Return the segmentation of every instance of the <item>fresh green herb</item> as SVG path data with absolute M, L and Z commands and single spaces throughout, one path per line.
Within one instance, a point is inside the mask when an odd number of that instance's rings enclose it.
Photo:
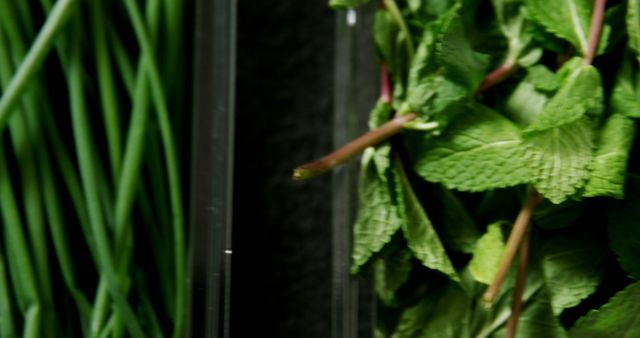
M 170 121 L 184 113 L 178 109 L 186 77 L 180 70 L 185 58 L 183 19 L 184 11 L 182 1 L 147 1 L 143 10 L 135 0 L 116 4 L 101 1 L 45 0 L 38 2 L 0 1 L 0 131 L 6 132 L 0 147 L 0 207 L 2 213 L 0 243 L 0 337 L 167 337 L 183 337 L 185 333 L 186 307 L 186 265 L 185 228 L 178 148 Z M 133 32 L 134 39 L 123 38 Z
M 640 253 L 639 187 L 635 135 L 639 116 L 640 2 L 631 0 L 608 5 L 605 0 L 495 0 L 485 4 L 475 1 L 381 1 L 374 20 L 373 37 L 382 65 L 381 101 L 372 113 L 369 134 L 352 142 L 367 150 L 362 162 L 361 201 L 354 233 L 354 274 L 374 274 L 381 313 L 393 315 L 376 329 L 376 337 L 631 337 L 640 333 L 637 304 Z M 299 168 L 320 174 L 355 155 L 340 149 L 322 160 Z M 353 7 L 362 2 L 341 2 L 341 7 Z M 612 264 L 614 255 L 620 266 Z

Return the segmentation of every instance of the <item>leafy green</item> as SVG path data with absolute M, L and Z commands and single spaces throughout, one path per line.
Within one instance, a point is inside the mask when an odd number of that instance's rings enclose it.
M 501 226 L 502 222 L 498 222 L 489 225 L 485 234 L 479 239 L 472 259 L 469 264 L 469 269 L 471 273 L 477 281 L 489 285 L 493 280 L 497 272 L 501 257 L 505 247 L 504 239 L 502 233 Z
M 401 316 L 394 338 L 457 338 L 469 336 L 465 332 L 468 326 L 468 319 L 467 315 L 470 300 L 464 291 L 454 284 L 451 284 L 443 289 L 436 289 L 425 299 L 416 305 L 404 311 Z
M 640 62 L 640 0 L 630 0 L 627 2 L 626 15 L 626 26 L 628 34 L 628 44 L 631 49 L 636 53 L 636 57 Z
M 378 101 L 376 105 L 371 112 L 369 118 L 368 125 L 371 130 L 375 129 L 379 127 L 386 122 L 391 118 L 393 113 L 392 108 L 389 104 L 384 102 Z
M 566 308 L 575 307 L 582 300 L 594 292 L 600 281 L 603 271 L 600 263 L 604 255 L 603 246 L 595 238 L 581 234 L 576 236 L 560 236 L 552 238 L 541 248 L 542 256 L 542 267 L 546 285 L 549 291 L 554 314 L 559 314 Z
M 411 66 L 407 91 L 407 109 L 428 116 L 446 112 L 454 105 L 459 103 L 470 96 L 474 92 L 481 82 L 488 66 L 488 60 L 487 56 L 474 51 L 467 38 L 460 17 L 456 14 L 460 6 L 454 6 L 427 30 L 422 38 Z
M 329 2 L 329 6 L 335 9 L 343 9 L 351 7 L 355 7 L 363 4 L 368 2 L 370 0 L 330 0 Z
M 397 305 L 396 294 L 397 290 L 408 280 L 412 268 L 411 259 L 412 255 L 410 251 L 406 249 L 405 244 L 398 241 L 393 241 L 382 251 L 382 257 L 376 259 L 373 265 L 374 269 L 374 278 L 376 294 L 386 305 Z
M 527 76 L 525 80 L 530 80 L 536 89 L 545 92 L 553 92 L 557 90 L 559 85 L 558 80 L 555 73 L 554 73 L 545 66 L 540 64 L 527 68 Z
M 445 245 L 449 246 L 455 250 L 466 253 L 473 253 L 477 241 L 480 236 L 477 225 L 464 207 L 459 199 L 450 191 L 442 187 L 438 187 L 436 190 L 437 199 L 441 201 L 443 210 L 442 229 L 442 239 Z
M 544 289 L 533 296 L 529 302 L 525 303 L 523 310 L 518 322 L 518 329 L 515 338 L 531 338 L 535 337 L 554 338 L 563 338 L 567 337 L 567 333 L 555 317 L 551 309 L 551 305 Z M 505 337 L 506 331 L 506 327 L 504 326 L 489 337 L 494 338 L 498 338 Z
M 614 337 L 635 337 L 640 336 L 640 325 L 637 324 L 640 320 L 640 282 L 636 282 L 615 295 L 609 302 L 597 310 L 592 310 L 586 315 L 580 319 L 570 331 L 570 337 L 575 338 L 591 338 Z
M 547 200 L 544 200 L 540 202 L 533 215 L 533 221 L 535 225 L 545 229 L 557 229 L 567 227 L 573 224 L 578 218 L 585 208 L 586 204 L 571 200 L 570 200 L 557 204 L 552 203 Z
M 560 0 L 556 1 L 534 0 L 525 0 L 529 17 L 544 27 L 553 34 L 570 42 L 579 51 L 585 55 L 588 45 L 588 38 L 593 1 L 589 0 Z
M 638 208 L 640 201 L 640 177 L 634 175 L 630 175 L 628 180 L 625 195 L 625 199 L 621 201 L 615 201 L 611 203 L 608 214 L 609 224 L 608 232 L 611 243 L 611 248 L 615 253 L 620 264 L 634 279 L 640 279 L 640 229 L 637 222 L 640 217 L 640 208 Z
M 530 164 L 533 183 L 535 187 L 544 197 L 557 204 L 562 202 L 579 191 L 585 184 L 589 176 L 589 171 L 593 156 L 593 123 L 584 117 L 578 121 L 543 131 L 528 133 L 525 139 L 530 148 L 531 160 Z
M 407 37 L 402 32 L 402 28 L 398 22 L 396 17 L 389 10 L 378 9 L 375 14 L 373 22 L 373 37 L 379 55 L 386 65 L 393 83 L 393 88 L 394 102 L 400 100 L 404 100 L 409 67 L 407 66 L 411 61 L 411 56 L 407 47 Z
M 524 14 L 524 7 L 521 0 L 492 0 L 497 22 L 503 35 L 506 37 L 508 49 L 504 64 L 513 64 L 517 63 L 525 66 L 529 66 L 536 63 L 542 54 L 542 50 L 539 48 L 532 47 L 533 36 L 527 28 L 528 24 Z
M 631 278 L 640 279 L 640 233 L 638 228 L 640 193 L 635 136 L 640 107 L 640 0 L 607 4 L 602 22 L 595 22 L 593 28 L 602 28 L 596 51 L 588 50 L 594 0 L 411 0 L 403 1 L 383 0 L 375 13 L 373 36 L 381 63 L 388 69 L 393 85 L 392 102 L 379 102 L 370 115 L 369 128 L 376 129 L 395 115 L 409 119 L 400 132 L 389 124 L 369 135 L 385 134 L 363 157 L 360 209 L 355 227 L 354 273 L 367 263 L 373 270 L 379 307 L 376 336 L 394 338 L 503 338 L 507 333 L 516 283 L 523 282 L 518 259 L 509 267 L 489 309 L 482 303 L 488 284 L 493 283 L 505 249 L 503 223 L 531 215 L 531 248 L 516 338 L 564 338 L 575 314 L 591 311 L 602 296 L 628 282 L 618 268 L 602 266 L 611 251 Z M 624 296 L 618 296 L 599 312 L 591 312 L 570 331 L 573 337 L 612 337 L 640 335 L 633 323 L 636 306 L 618 305 Z M 532 209 L 522 207 L 523 195 L 538 192 L 542 198 Z M 609 242 L 602 238 L 604 218 L 608 217 Z M 607 54 L 592 64 L 590 54 Z M 476 224 L 488 225 L 483 234 Z M 424 180 L 413 186 L 415 175 Z M 404 169 L 408 163 L 413 172 Z
M 374 158 L 376 150 L 370 148 L 363 154 L 360 187 L 360 205 L 354 229 L 353 256 L 352 272 L 356 273 L 366 263 L 374 253 L 378 252 L 391 240 L 392 236 L 401 226 L 403 222 L 400 214 L 398 197 L 393 194 L 394 190 L 391 186 L 396 183 L 393 173 L 390 168 L 379 168 Z M 384 176 L 380 176 L 379 172 L 385 172 Z
M 557 84 L 555 75 L 544 66 L 538 65 L 529 68 L 527 76 L 519 83 L 515 89 L 509 96 L 505 104 L 505 112 L 513 121 L 522 126 L 526 126 L 532 123 L 543 110 L 549 98 L 545 90 L 554 91 Z
M 545 130 L 558 127 L 575 121 L 586 114 L 595 115 L 599 115 L 603 109 L 603 95 L 600 77 L 598 71 L 592 66 L 582 64 L 580 59 L 574 58 L 566 64 L 561 71 L 560 74 L 565 76 L 558 91 L 548 102 L 542 111 L 532 123 L 528 126 L 527 132 Z
M 640 117 L 640 101 L 638 88 L 637 63 L 629 57 L 626 57 L 622 64 L 622 66 L 618 72 L 611 96 L 611 108 L 613 112 L 625 115 L 632 118 L 636 118 Z
M 436 46 L 436 51 L 438 58 L 444 69 L 444 73 L 446 77 L 459 83 L 466 89 L 472 92 L 479 86 L 483 79 L 488 65 L 488 56 L 474 51 L 467 37 L 460 18 L 456 15 L 448 24 L 444 30 Z
M 461 116 L 452 123 L 439 138 L 426 138 L 410 146 L 414 161 L 414 168 L 417 173 L 429 181 L 441 183 L 449 188 L 465 191 L 480 191 L 526 183 L 530 180 L 527 165 L 528 157 L 526 149 L 522 143 L 519 129 L 507 119 L 496 112 L 479 104 L 474 104 Z
M 404 205 L 403 215 L 406 221 L 401 226 L 409 247 L 417 259 L 425 266 L 443 273 L 453 280 L 460 280 L 442 244 L 438 235 L 413 190 L 405 174 L 403 168 L 399 167 L 402 164 L 396 163 L 399 173 Z
M 624 198 L 624 189 L 627 172 L 627 162 L 635 134 L 635 123 L 624 115 L 620 114 L 613 114 L 607 120 L 600 133 L 598 145 L 595 155 L 589 180 L 585 187 L 583 195 L 588 197 L 597 196 L 604 196 L 618 198 Z

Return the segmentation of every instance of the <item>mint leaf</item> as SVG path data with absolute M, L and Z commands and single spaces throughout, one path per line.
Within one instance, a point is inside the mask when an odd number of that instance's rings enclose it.
M 363 4 L 368 2 L 370 0 L 330 0 L 329 2 L 329 6 L 335 9 L 343 9 L 352 7 L 356 7 Z
M 622 64 L 622 66 L 617 74 L 615 83 L 611 97 L 611 107 L 614 113 L 624 114 L 625 115 L 632 118 L 636 118 L 640 117 L 640 98 L 638 88 L 637 62 L 629 57 L 626 57 Z
M 497 222 L 489 225 L 486 232 L 478 241 L 471 260 L 469 264 L 469 270 L 476 281 L 486 284 L 491 284 L 496 275 L 505 246 L 504 240 L 501 228 L 501 222 Z
M 466 253 L 472 253 L 475 247 L 477 241 L 480 236 L 477 226 L 474 221 L 460 201 L 451 191 L 442 187 L 436 187 L 436 195 L 437 199 L 442 202 L 443 213 L 442 222 L 442 239 L 445 244 L 455 250 Z
M 555 73 L 548 69 L 546 66 L 540 64 L 527 68 L 527 75 L 526 80 L 530 80 L 536 89 L 541 91 L 548 92 L 552 92 L 557 90 L 559 85 L 558 80 Z
M 545 286 L 537 261 L 532 260 L 529 267 L 529 271 L 523 295 L 522 313 L 518 322 L 517 338 L 547 337 L 552 338 L 566 338 L 566 333 L 552 312 L 549 294 Z M 490 309 L 486 309 L 482 303 L 478 302 L 472 314 L 472 321 L 475 325 L 473 333 L 470 337 L 479 337 L 502 338 L 506 336 L 507 323 L 511 312 L 513 286 L 516 269 L 512 269 L 498 298 Z M 483 292 L 485 287 L 479 289 Z
M 526 67 L 535 64 L 542 55 L 542 50 L 532 46 L 533 36 L 526 29 L 528 25 L 525 19 L 522 1 L 518 0 L 492 0 L 493 5 L 496 16 L 496 20 L 503 35 L 506 37 L 508 49 L 506 59 L 503 64 L 515 64 L 516 62 Z
M 379 100 L 376 105 L 371 112 L 369 118 L 368 125 L 370 130 L 373 130 L 379 127 L 383 124 L 387 122 L 391 119 L 393 112 L 392 106 Z
M 392 306 L 398 305 L 396 294 L 397 290 L 408 280 L 412 266 L 411 261 L 412 255 L 410 251 L 406 249 L 405 244 L 398 241 L 394 240 L 385 247 L 382 252 L 382 257 L 376 259 L 373 265 L 374 271 L 375 290 L 379 299 L 387 305 Z
M 518 324 L 518 329 L 515 338 L 566 338 L 568 335 L 551 310 L 551 305 L 549 301 L 549 297 L 545 289 L 543 289 L 538 292 L 528 301 L 524 305 Z M 501 338 L 506 336 L 506 325 L 489 337 L 493 338 Z
M 589 0 L 559 0 L 555 1 L 537 0 L 525 0 L 528 15 L 547 30 L 555 35 L 568 41 L 579 51 L 584 55 L 588 47 L 588 38 L 593 1 Z
M 467 315 L 469 310 L 470 300 L 464 291 L 454 284 L 450 284 L 443 289 L 439 288 L 434 290 L 422 301 L 416 305 L 404 311 L 401 316 L 399 322 L 394 338 L 459 338 L 468 336 L 467 330 L 470 323 Z
M 409 107 L 407 110 L 418 112 L 419 114 L 428 116 L 442 113 L 449 114 L 448 110 L 452 106 L 465 100 L 469 96 L 469 91 L 463 86 L 456 82 L 452 81 L 446 77 L 441 75 L 431 75 L 421 80 L 418 84 L 411 88 L 407 100 Z
M 551 239 L 541 248 L 542 256 L 542 267 L 546 285 L 550 294 L 553 311 L 556 315 L 561 313 L 564 309 L 576 306 L 584 299 L 595 291 L 600 282 L 603 271 L 600 263 L 604 255 L 603 246 L 594 238 L 580 234 L 570 236 L 558 236 Z
M 529 147 L 531 156 L 530 167 L 533 183 L 538 192 L 555 204 L 562 202 L 579 191 L 585 184 L 589 176 L 589 168 L 593 158 L 593 141 L 594 135 L 593 124 L 588 118 L 584 117 L 575 122 L 543 131 L 539 131 L 526 134 L 525 140 Z
M 548 229 L 550 230 L 563 228 L 572 225 L 578 218 L 586 206 L 586 204 L 571 200 L 568 200 L 560 204 L 554 204 L 546 200 L 541 200 L 533 215 L 533 221 L 535 225 L 544 229 Z
M 360 204 L 354 228 L 353 259 L 352 272 L 357 273 L 362 265 L 366 263 L 373 254 L 379 252 L 391 239 L 394 233 L 401 227 L 402 221 L 400 217 L 399 203 L 394 186 L 396 184 L 391 167 L 381 168 L 374 158 L 376 151 L 372 148 L 368 148 L 363 156 L 362 163 L 360 186 Z M 383 148 L 384 153 L 389 151 Z M 381 177 L 380 173 L 385 173 Z
M 586 114 L 595 115 L 599 115 L 603 109 L 603 95 L 600 76 L 597 70 L 592 66 L 582 64 L 580 59 L 574 58 L 564 66 L 559 75 L 566 74 L 557 93 L 549 100 L 542 111 L 527 129 L 528 132 L 544 130 L 557 127 L 577 120 Z
M 396 164 L 399 172 L 402 193 L 404 205 L 404 211 L 403 215 L 406 221 L 401 226 L 409 247 L 417 259 L 421 261 L 424 266 L 441 272 L 453 280 L 459 281 L 459 277 L 453 267 L 436 231 L 414 192 L 403 170 L 400 166 L 402 164 Z
M 445 76 L 464 86 L 467 90 L 471 92 L 475 91 L 482 81 L 485 75 L 488 65 L 488 56 L 474 51 L 469 41 L 466 36 L 462 21 L 459 16 L 455 16 L 447 25 L 436 47 L 438 58 L 444 68 Z
M 401 102 L 404 100 L 406 83 L 408 75 L 408 65 L 411 61 L 406 44 L 406 36 L 402 33 L 398 23 L 390 11 L 382 9 L 376 10 L 373 22 L 373 39 L 378 52 L 382 59 L 386 64 L 394 86 L 393 90 L 394 98 L 394 102 Z
M 604 196 L 618 198 L 624 198 L 624 188 L 627 171 L 627 162 L 632 145 L 636 129 L 633 121 L 621 114 L 613 114 L 607 120 L 600 133 L 598 144 L 593 163 L 590 177 L 584 191 L 583 196 L 591 197 L 596 196 Z
M 444 113 L 451 107 L 470 97 L 482 81 L 488 65 L 488 57 L 474 51 L 465 34 L 460 17 L 457 13 L 459 6 L 454 6 L 427 29 L 422 38 L 412 62 L 407 89 L 407 109 L 428 116 Z
M 606 304 L 597 310 L 592 310 L 586 315 L 580 319 L 570 331 L 570 337 L 575 338 L 631 337 L 640 337 L 640 302 L 640 281 L 628 286 L 622 291 L 618 293 Z
M 511 122 L 496 112 L 479 104 L 475 104 L 470 107 L 468 112 L 456 119 L 444 132 L 439 138 L 425 138 L 420 141 L 409 145 L 411 153 L 414 157 L 414 168 L 416 172 L 428 181 L 441 183 L 448 188 L 466 191 L 480 191 L 497 188 L 512 186 L 529 182 L 529 176 L 527 166 L 528 157 L 526 149 L 522 144 L 519 129 Z
M 640 0 L 628 0 L 627 4 L 626 19 L 626 26 L 628 34 L 628 46 L 636 53 L 636 57 L 640 63 Z
M 630 174 L 627 184 L 625 196 L 625 200 L 619 201 L 612 201 L 608 212 L 609 226 L 608 230 L 611 243 L 611 248 L 616 255 L 619 263 L 634 279 L 640 279 L 640 227 L 638 227 L 637 220 L 640 219 L 640 177 Z
M 549 81 L 548 76 L 543 70 L 535 70 L 541 68 L 547 69 L 543 66 L 536 66 L 528 69 L 528 74 L 517 86 L 508 98 L 505 104 L 505 112 L 513 121 L 522 126 L 526 126 L 532 123 L 543 110 L 549 98 L 547 94 L 542 92 L 540 87 L 546 88 L 550 88 L 552 83 L 555 83 L 555 74 L 551 73 L 554 81 Z
M 399 47 L 397 42 L 398 38 L 397 37 L 400 30 L 392 15 L 386 10 L 378 9 L 375 13 L 373 23 L 372 34 L 373 32 L 373 39 L 378 51 L 381 55 L 383 60 L 385 60 L 390 71 L 396 71 L 398 67 L 394 67 L 395 56 L 396 52 Z

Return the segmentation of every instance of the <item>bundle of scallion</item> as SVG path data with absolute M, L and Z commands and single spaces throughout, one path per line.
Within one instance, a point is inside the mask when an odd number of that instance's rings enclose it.
M 185 232 L 180 170 L 180 138 L 175 135 L 186 122 L 185 70 L 184 3 L 178 0 L 146 1 L 125 0 L 121 2 L 65 0 L 20 1 L 0 0 L 0 143 L 0 337 L 144 337 L 183 336 L 185 321 Z

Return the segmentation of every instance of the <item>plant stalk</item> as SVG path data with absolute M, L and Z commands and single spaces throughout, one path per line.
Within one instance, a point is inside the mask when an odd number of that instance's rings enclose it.
M 365 150 L 366 148 L 379 143 L 387 139 L 401 131 L 406 123 L 418 117 L 416 113 L 410 113 L 397 116 L 377 129 L 370 131 L 359 137 L 332 153 L 318 160 L 298 167 L 294 171 L 293 180 L 304 180 L 316 177 L 332 169 L 341 164 Z
M 527 231 L 519 252 L 519 265 L 517 275 L 516 283 L 513 295 L 511 315 L 507 324 L 507 332 L 504 338 L 515 338 L 516 335 L 518 322 L 521 314 L 523 300 L 523 296 L 526 284 L 528 270 L 529 258 L 531 243 L 531 236 L 530 231 Z
M 488 307 L 492 304 L 506 277 L 507 273 L 510 268 L 514 258 L 521 244 L 529 225 L 531 217 L 536 206 L 540 199 L 540 194 L 533 189 L 529 194 L 515 222 L 509 238 L 496 275 L 493 282 L 488 288 L 483 296 L 483 301 Z
M 476 95 L 478 95 L 490 88 L 503 81 L 515 72 L 518 68 L 517 64 L 511 61 L 507 61 L 501 65 L 486 76 L 483 80 L 476 92 Z
M 374 146 L 398 133 L 404 129 L 405 124 L 413 120 L 418 116 L 417 113 L 411 112 L 397 116 L 376 129 L 368 132 L 328 155 L 318 160 L 298 167 L 294 169 L 293 179 L 299 181 L 313 178 L 321 175 L 329 171 L 360 153 L 370 146 Z M 517 65 L 511 62 L 507 62 L 488 74 L 476 92 L 476 96 L 503 81 L 517 69 Z M 391 104 L 393 94 L 386 63 L 382 62 L 381 70 L 380 101 Z
M 392 96 L 393 98 L 391 83 L 387 64 L 383 61 L 380 66 L 380 92 L 379 101 L 388 104 L 392 104 Z
M 593 8 L 587 49 L 584 56 L 584 64 L 591 64 L 596 53 L 599 42 L 602 29 L 605 6 L 606 6 L 606 0 L 594 0 L 594 4 Z

